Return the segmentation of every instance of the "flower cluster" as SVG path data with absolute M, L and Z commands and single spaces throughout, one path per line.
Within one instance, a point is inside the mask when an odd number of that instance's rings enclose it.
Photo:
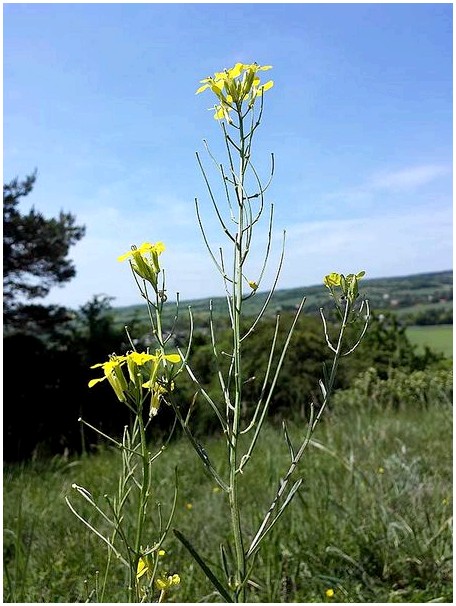
M 180 577 L 177 573 L 172 575 L 162 576 L 155 580 L 155 587 L 161 591 L 163 591 L 175 585 L 180 585 Z
M 102 367 L 104 376 L 89 381 L 89 388 L 106 379 L 113 389 L 118 399 L 122 402 L 127 402 L 127 395 L 144 388 L 149 390 L 151 394 L 150 416 L 155 416 L 158 411 L 162 397 L 168 390 L 173 388 L 173 382 L 162 383 L 158 371 L 168 362 L 175 365 L 181 361 L 180 354 L 172 354 L 166 355 L 159 351 L 154 355 L 145 352 L 141 353 L 133 351 L 123 356 L 112 355 L 107 362 L 94 364 L 91 368 Z M 129 382 L 125 376 L 122 367 L 127 366 Z
M 156 566 L 154 566 L 153 561 L 150 555 L 145 555 L 140 557 L 138 562 L 136 578 L 138 582 L 145 574 L 149 579 L 153 579 L 155 572 Z M 166 573 L 162 573 L 154 580 L 155 588 L 160 591 L 163 592 L 174 586 L 179 585 L 181 581 L 180 577 L 177 573 L 171 574 Z M 165 556 L 165 551 L 160 549 L 158 552 L 158 556 Z
M 336 288 L 340 288 L 343 297 L 347 299 L 352 306 L 359 294 L 358 281 L 365 275 L 365 271 L 361 271 L 356 274 L 350 274 L 346 276 L 345 275 L 333 272 L 325 276 L 324 281 L 325 286 L 330 290 L 331 294 L 336 301 Z
M 248 109 L 252 108 L 256 99 L 273 86 L 273 80 L 261 84 L 258 72 L 269 70 L 273 66 L 261 66 L 255 63 L 251 64 L 236 63 L 234 67 L 225 70 L 221 72 L 217 72 L 211 77 L 206 78 L 200 81 L 202 85 L 197 89 L 196 95 L 208 89 L 209 89 L 215 94 L 219 102 L 215 107 L 214 119 L 219 120 L 224 119 L 228 122 L 231 122 L 230 113 L 234 108 L 240 113 L 242 110 L 242 105 L 245 100 L 248 104 Z
M 151 283 L 155 291 L 157 291 L 157 278 L 160 271 L 159 256 L 165 249 L 165 245 L 161 242 L 153 243 L 145 242 L 138 248 L 132 245 L 132 249 L 126 253 L 118 257 L 118 261 L 123 261 L 127 259 L 130 259 L 131 266 L 135 273 L 145 280 Z

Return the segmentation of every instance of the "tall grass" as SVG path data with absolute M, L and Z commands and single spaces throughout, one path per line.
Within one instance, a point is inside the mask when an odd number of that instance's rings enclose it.
M 258 557 L 251 599 L 260 602 L 401 602 L 452 601 L 452 572 L 451 505 L 452 497 L 451 408 L 448 402 L 435 406 L 383 410 L 370 404 L 367 396 L 355 406 L 340 398 L 338 408 L 327 416 L 305 458 L 305 481 L 285 523 L 273 531 Z M 64 500 L 73 482 L 97 487 L 99 495 L 115 488 L 116 480 L 114 460 L 117 454 L 107 449 L 98 454 L 70 462 L 62 459 L 9 467 L 4 472 L 4 523 L 5 601 L 38 602 L 71 602 L 89 599 L 106 556 L 104 545 L 68 513 Z M 175 521 L 176 528 L 190 529 L 192 541 L 205 556 L 205 546 L 225 542 L 230 533 L 229 514 L 219 488 L 205 474 L 187 443 L 182 441 L 169 445 L 168 457 L 162 457 L 154 467 L 154 501 L 173 488 L 174 466 L 178 465 L 180 490 Z M 273 485 L 279 470 L 286 470 L 287 455 L 279 438 L 279 428 L 269 424 L 256 461 L 247 470 L 246 493 L 241 496 L 249 504 L 242 523 L 253 532 L 277 487 Z M 181 576 L 182 582 L 168 598 L 176 602 L 217 601 L 205 576 L 174 537 L 166 545 L 165 567 Z M 123 567 L 113 566 L 106 601 L 118 602 L 125 583 Z M 223 443 L 214 440 L 209 444 L 213 460 L 223 460 Z M 296 440 L 306 427 L 297 418 L 289 432 Z M 94 520 L 90 505 L 83 513 Z M 334 597 L 326 597 L 327 589 L 334 589 Z M 215 570 L 222 562 L 213 560 Z

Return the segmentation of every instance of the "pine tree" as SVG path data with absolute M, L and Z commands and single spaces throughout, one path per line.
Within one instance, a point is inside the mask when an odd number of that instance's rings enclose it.
M 21 181 L 16 178 L 4 186 L 3 230 L 4 236 L 3 248 L 4 290 L 4 321 L 6 330 L 21 328 L 33 329 L 37 326 L 48 327 L 64 319 L 65 311 L 62 307 L 37 305 L 34 301 L 46 296 L 52 287 L 69 281 L 76 273 L 73 263 L 67 257 L 70 247 L 82 238 L 86 227 L 75 225 L 75 218 L 72 214 L 61 211 L 58 218 L 46 218 L 33 207 L 28 213 L 22 213 L 19 209 L 20 200 L 30 194 L 36 181 L 36 171 Z

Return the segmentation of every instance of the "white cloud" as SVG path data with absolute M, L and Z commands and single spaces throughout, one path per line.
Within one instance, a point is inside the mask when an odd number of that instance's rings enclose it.
M 426 186 L 437 181 L 443 177 L 451 176 L 452 168 L 446 165 L 430 164 L 405 168 L 393 171 L 378 171 L 361 183 L 336 191 L 330 192 L 322 196 L 321 211 L 328 217 L 335 212 L 336 208 L 343 212 L 354 211 L 358 213 L 367 211 L 375 205 L 378 209 L 378 202 L 388 204 L 394 201 L 396 206 L 396 196 L 403 196 L 398 202 L 402 208 L 411 202 L 406 195 L 415 196 Z
M 81 306 L 96 294 L 104 294 L 115 297 L 113 304 L 117 306 L 142 303 L 127 263 L 118 262 L 117 257 L 130 249 L 132 244 L 140 245 L 144 241 L 164 241 L 166 248 L 163 258 L 163 265 L 166 269 L 168 296 L 173 299 L 178 290 L 182 300 L 223 294 L 222 288 L 218 286 L 216 270 L 207 254 L 195 219 L 181 200 L 161 197 L 152 202 L 149 210 L 131 212 L 111 206 L 96 206 L 77 215 L 79 222 L 88 226 L 86 236 L 69 252 L 78 272 L 72 281 L 60 288 L 54 288 L 44 303 L 60 303 L 73 308 Z
M 452 265 L 452 222 L 450 213 L 443 210 L 438 210 L 434 212 L 404 213 L 400 215 L 335 221 L 319 221 L 293 226 L 288 232 L 286 261 L 282 277 L 282 287 L 309 285 L 319 283 L 324 275 L 332 271 L 347 273 L 363 269 L 367 271 L 368 277 L 393 276 L 449 269 Z
M 375 175 L 366 183 L 365 188 L 373 190 L 411 190 L 426 185 L 440 177 L 445 176 L 451 173 L 451 167 L 443 165 L 425 165 L 407 168 L 400 170 L 381 173 Z
M 330 271 L 350 272 L 365 269 L 370 277 L 396 275 L 447 269 L 452 263 L 452 221 L 449 204 L 434 197 L 430 205 L 416 204 L 415 194 L 409 199 L 409 206 L 395 205 L 393 191 L 416 189 L 449 173 L 448 167 L 437 165 L 425 165 L 374 176 L 363 185 L 337 194 L 344 199 L 344 209 L 356 208 L 356 218 L 323 219 L 292 225 L 287 231 L 286 256 L 278 288 L 296 287 L 318 283 Z M 111 191 L 105 191 L 98 200 L 94 199 L 90 208 L 78 213 L 78 222 L 87 225 L 87 235 L 69 252 L 77 267 L 77 277 L 64 287 L 52 290 L 47 302 L 57 302 L 74 308 L 84 304 L 95 294 L 105 294 L 116 297 L 114 305 L 127 305 L 141 302 L 134 282 L 126 264 L 118 263 L 116 258 L 136 243 L 163 240 L 168 248 L 162 262 L 166 268 L 168 297 L 173 298 L 178 290 L 182 300 L 223 295 L 223 284 L 205 248 L 195 217 L 193 205 L 186 200 L 163 194 L 149 195 L 151 201 L 134 209 Z M 257 232 L 249 265 L 245 269 L 248 279 L 256 279 L 262 266 L 266 238 L 264 229 Z M 277 229 L 268 270 L 260 289 L 266 290 L 272 281 L 280 252 L 281 232 Z M 216 252 L 222 239 L 210 212 L 202 212 L 207 217 L 207 231 Z M 231 266 L 227 255 L 226 266 Z

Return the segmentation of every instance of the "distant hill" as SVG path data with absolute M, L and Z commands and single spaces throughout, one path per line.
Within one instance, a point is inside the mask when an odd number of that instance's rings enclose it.
M 440 316 L 444 311 L 445 317 L 452 318 L 453 282 L 453 270 L 416 274 L 400 277 L 365 279 L 360 282 L 360 294 L 369 299 L 372 310 L 378 311 L 392 311 L 405 318 L 435 310 Z M 276 290 L 269 304 L 269 313 L 295 309 L 302 297 L 306 296 L 305 313 L 318 313 L 319 308 L 328 305 L 330 301 L 327 289 L 322 285 Z M 116 323 L 129 324 L 135 318 L 138 322 L 147 321 L 147 314 L 145 304 L 114 308 Z M 207 318 L 210 298 L 185 301 L 180 303 L 181 314 L 190 306 L 195 317 L 199 322 Z M 245 302 L 245 314 L 254 315 L 259 312 L 268 296 L 268 292 L 259 292 Z M 215 317 L 226 314 L 226 300 L 222 297 L 212 298 Z M 165 308 L 167 317 L 170 321 L 175 313 L 175 304 L 171 302 Z M 438 321 L 422 323 L 442 323 Z

